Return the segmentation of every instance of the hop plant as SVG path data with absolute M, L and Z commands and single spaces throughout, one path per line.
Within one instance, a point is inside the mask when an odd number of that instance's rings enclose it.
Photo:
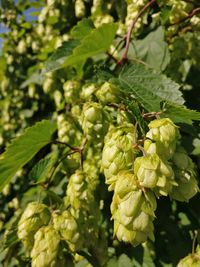
M 150 122 L 148 126 L 150 130 L 147 132 L 146 137 L 150 139 L 152 141 L 156 143 L 156 144 L 150 142 L 146 143 L 146 147 L 145 148 L 147 153 L 155 153 L 155 152 L 160 156 L 168 160 L 169 159 L 173 156 L 174 152 L 175 151 L 177 142 L 180 136 L 178 128 L 170 119 L 166 118 L 162 119 L 157 119 Z
M 153 226 L 154 212 L 156 208 L 156 200 L 154 194 L 150 191 L 143 192 L 138 186 L 137 181 L 134 174 L 130 169 L 126 171 L 121 171 L 117 176 L 117 180 L 115 188 L 112 202 L 111 207 L 112 218 L 114 219 L 114 233 L 120 241 L 128 242 L 135 246 L 144 242 L 149 238 L 154 241 Z
M 119 91 L 117 87 L 113 85 L 108 82 L 105 82 L 96 93 L 97 98 L 104 104 L 113 103 L 118 103 L 119 101 Z
M 135 152 L 137 152 L 133 149 L 135 129 L 133 125 L 124 125 L 126 126 L 121 126 L 110 128 L 105 138 L 104 146 L 103 150 L 102 155 L 101 169 L 103 170 L 106 180 L 106 184 L 110 185 L 108 190 L 113 190 L 115 186 L 115 183 L 117 179 L 116 175 L 117 175 L 119 171 L 131 168 L 135 157 Z
M 83 107 L 82 126 L 84 134 L 85 133 L 89 140 L 101 140 L 105 134 L 107 130 L 108 126 L 107 118 L 106 114 L 103 109 L 103 107 L 99 104 L 95 102 L 86 102 Z
M 64 258 L 61 252 L 60 251 L 61 247 L 60 246 L 60 237 L 57 231 L 54 229 L 52 225 L 48 225 L 50 226 L 44 226 L 39 229 L 36 233 L 34 237 L 34 244 L 33 248 L 31 252 L 32 263 L 31 266 L 34 267 L 46 267 L 53 266 L 55 267 L 66 266 Z
M 18 226 L 18 238 L 22 241 L 24 245 L 27 249 L 31 249 L 33 245 L 34 241 L 34 235 L 38 230 L 41 227 L 48 224 L 50 220 L 51 216 L 51 214 L 47 206 L 43 204 L 36 202 L 32 202 L 27 205 L 27 206 L 19 221 Z
M 187 154 L 183 147 L 179 146 L 175 152 L 171 162 L 175 163 L 173 167 L 175 175 L 175 180 L 178 185 L 179 186 L 174 187 L 170 193 L 170 197 L 176 200 L 181 201 L 186 201 L 186 202 L 195 195 L 199 191 L 197 179 L 196 180 L 197 174 L 195 165 L 192 160 Z
M 174 180 L 174 173 L 171 167 L 166 161 L 164 162 L 156 153 L 136 158 L 135 162 L 134 163 L 134 172 L 139 182 L 140 186 L 147 188 L 149 188 L 154 189 L 154 190 L 158 196 L 161 195 L 167 196 L 170 191 L 172 190 L 172 186 L 176 184 Z

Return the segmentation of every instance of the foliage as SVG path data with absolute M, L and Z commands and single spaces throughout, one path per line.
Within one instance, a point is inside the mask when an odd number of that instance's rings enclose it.
M 199 41 L 200 37 L 200 7 L 198 1 L 174 0 L 166 1 L 128 0 L 124 1 L 84 0 L 9 1 L 5 0 L 0 8 L 1 23 L 9 30 L 2 34 L 3 44 L 0 60 L 0 203 L 0 267 L 25 266 L 42 266 L 110 267 L 114 266 L 169 267 L 199 264 L 199 195 L 200 117 L 199 99 L 200 69 Z

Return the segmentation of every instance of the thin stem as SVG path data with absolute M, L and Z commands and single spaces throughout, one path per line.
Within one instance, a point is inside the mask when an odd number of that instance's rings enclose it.
M 121 59 L 118 63 L 120 65 L 124 64 L 124 63 L 127 59 L 128 52 L 130 44 L 131 39 L 131 35 L 134 27 L 139 18 L 141 17 L 146 10 L 156 2 L 156 0 L 152 0 L 146 4 L 138 13 L 132 22 L 128 30 L 127 36 L 126 37 L 126 41 L 125 50 L 123 55 Z
M 199 13 L 200 13 L 200 7 L 194 9 L 190 12 L 192 13 L 187 14 L 189 15 L 184 18 L 176 22 L 169 25 L 170 26 L 172 26 L 183 23 L 185 21 L 191 18 L 195 15 Z
M 198 234 L 198 232 L 196 229 L 194 232 L 194 236 L 192 244 L 192 254 L 195 254 L 195 250 L 196 242 Z

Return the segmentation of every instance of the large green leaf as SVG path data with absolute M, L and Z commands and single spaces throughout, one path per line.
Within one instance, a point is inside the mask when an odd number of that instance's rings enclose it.
M 151 69 L 147 69 L 143 64 L 131 64 L 124 67 L 120 73 L 118 78 L 112 81 L 117 84 L 122 92 L 132 101 L 133 99 L 137 100 L 141 104 L 142 104 L 145 109 L 150 112 L 155 111 L 160 111 L 160 103 L 165 100 L 178 104 L 183 104 L 184 100 L 182 94 L 179 90 L 179 85 L 164 75 L 157 73 L 153 72 Z
M 170 103 L 166 103 L 164 107 L 164 111 L 163 115 L 164 117 L 168 117 L 172 119 L 175 123 L 183 123 L 192 124 L 192 121 L 195 120 L 199 121 L 200 119 L 200 112 L 196 112 L 198 111 L 188 109 L 184 106 L 174 104 Z
M 92 30 L 94 29 L 94 25 L 91 19 L 83 18 L 82 20 L 77 23 L 78 24 L 74 26 L 71 31 L 71 36 L 76 39 L 80 39 L 80 40 L 89 34 L 90 34 L 91 30 Z
M 151 32 L 144 38 L 140 40 L 133 41 L 131 46 L 129 50 L 128 57 L 130 59 L 138 58 L 142 60 L 152 67 L 158 70 L 164 70 L 168 64 L 170 60 L 170 56 L 167 43 L 164 40 L 164 32 L 162 27 L 161 26 L 156 29 L 156 30 Z
M 117 24 L 111 23 L 107 24 L 104 24 L 98 28 L 95 29 L 90 32 L 91 33 L 81 40 L 81 44 L 76 47 L 73 51 L 72 55 L 68 57 L 63 65 L 64 66 L 73 66 L 77 68 L 81 65 L 81 67 L 83 66 L 85 61 L 89 58 L 99 54 L 100 53 L 105 52 L 110 46 L 115 36 L 118 27 Z
M 64 62 L 65 62 L 69 55 L 71 55 L 73 50 L 76 46 L 80 44 L 80 41 L 78 40 L 70 40 L 66 42 L 53 53 L 47 61 L 45 65 L 45 69 L 48 73 L 48 71 L 52 71 L 56 70 L 60 68 L 62 68 Z
M 6 149 L 4 153 L 0 155 L 0 192 L 4 187 L 9 182 L 19 169 L 23 167 L 27 162 L 31 160 L 38 151 L 43 147 L 50 142 L 51 136 L 56 129 L 56 124 L 49 120 L 44 120 L 37 123 L 33 126 L 26 129 L 24 133 L 20 136 L 15 138 L 11 143 Z

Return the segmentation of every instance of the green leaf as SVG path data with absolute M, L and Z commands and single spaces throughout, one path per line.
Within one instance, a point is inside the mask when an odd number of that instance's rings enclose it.
M 181 123 L 192 124 L 192 121 L 195 120 L 199 121 L 200 119 L 200 112 L 194 111 L 196 110 L 191 110 L 185 107 L 185 106 L 173 104 L 171 103 L 165 103 L 164 107 L 164 111 L 163 115 L 164 117 L 168 117 L 172 119 L 175 123 Z
M 129 50 L 128 57 L 130 59 L 138 58 L 157 70 L 164 70 L 168 64 L 170 60 L 170 56 L 168 48 L 168 44 L 164 41 L 164 32 L 162 26 L 161 26 L 156 29 L 156 30 L 151 32 L 144 38 L 140 40 L 133 41 L 131 46 Z
M 143 262 L 143 263 L 142 267 L 155 267 L 155 265 L 153 261 L 152 256 L 151 256 L 149 248 L 145 245 L 142 247 L 144 247 Z
M 182 94 L 179 90 L 179 85 L 164 75 L 153 72 L 151 69 L 147 69 L 144 65 L 140 64 L 131 64 L 124 67 L 120 73 L 118 79 L 112 79 L 113 83 L 117 84 L 122 92 L 132 101 L 133 99 L 137 100 L 141 104 L 142 104 L 145 109 L 150 112 L 155 111 L 160 111 L 160 103 L 164 100 L 170 101 L 170 102 L 179 104 L 183 104 L 184 100 Z
M 20 88 L 24 88 L 29 85 L 31 84 L 35 84 L 42 85 L 42 84 L 44 80 L 44 76 L 38 71 L 35 72 L 26 80 L 21 84 Z
M 122 256 L 121 254 L 118 260 L 118 267 L 132 267 L 132 263 L 130 259 L 126 254 L 122 254 Z
M 81 71 L 84 64 L 87 59 L 94 56 L 106 51 L 110 46 L 115 36 L 118 27 L 117 24 L 111 23 L 107 24 L 104 24 L 98 28 L 95 29 L 91 31 L 91 33 L 81 40 L 81 44 L 76 47 L 73 51 L 72 55 L 68 57 L 63 65 L 63 67 L 69 66 L 73 66 Z
M 56 162 L 57 160 L 58 154 L 56 153 L 52 153 L 45 157 L 45 158 L 40 160 L 32 169 L 29 174 L 29 178 L 38 182 L 41 182 L 46 180 L 52 168 Z
M 51 136 L 56 129 L 56 124 L 49 120 L 44 120 L 37 123 L 33 126 L 26 129 L 24 133 L 20 136 L 15 138 L 11 143 L 11 144 L 7 146 L 6 151 L 0 155 L 0 192 L 8 182 L 9 183 L 12 178 L 18 170 L 24 166 L 27 162 L 31 160 L 40 149 L 50 142 Z
M 80 39 L 80 40 L 82 39 L 89 34 L 90 34 L 91 30 L 95 29 L 94 28 L 94 25 L 91 19 L 85 18 L 82 19 L 82 20 L 77 23 L 78 24 L 74 26 L 71 31 L 71 36 L 75 39 Z
M 56 50 L 55 53 L 52 54 L 47 61 L 45 65 L 45 71 L 54 71 L 58 69 L 63 67 L 63 64 L 66 60 L 68 56 L 72 54 L 73 49 L 79 44 L 80 44 L 80 41 L 78 40 L 70 40 L 68 41 L 63 43 L 63 45 Z

